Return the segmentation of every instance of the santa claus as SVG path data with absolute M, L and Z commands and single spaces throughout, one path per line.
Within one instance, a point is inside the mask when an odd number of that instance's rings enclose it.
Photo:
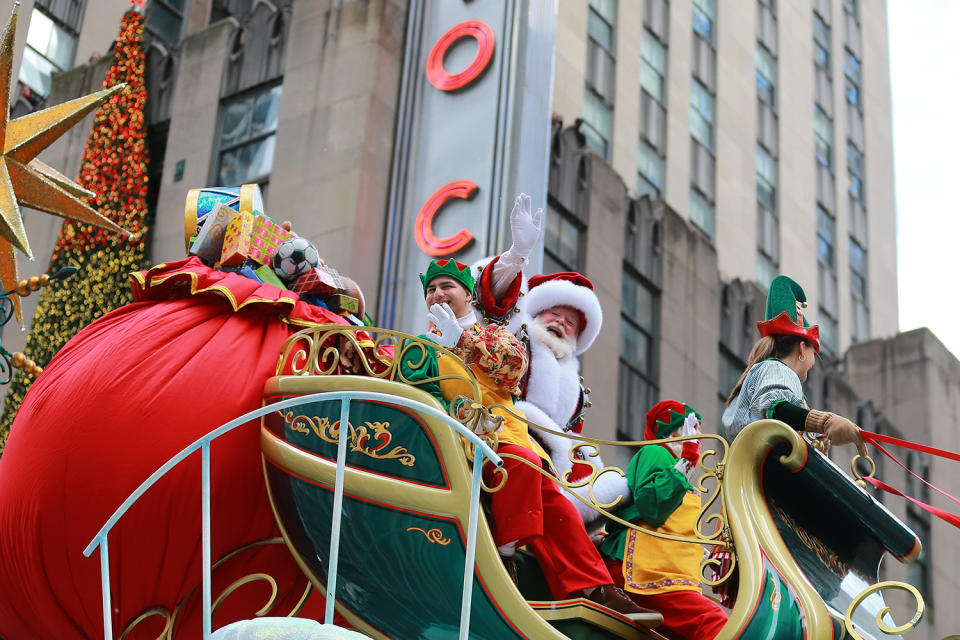
M 510 217 L 513 242 L 509 250 L 484 264 L 473 294 L 486 322 L 500 322 L 525 339 L 528 351 L 529 369 L 521 384 L 520 400 L 515 404 L 531 422 L 562 434 L 581 435 L 583 430 L 583 412 L 590 404 L 580 374 L 578 356 L 586 351 L 601 332 L 602 310 L 591 281 L 580 273 L 568 272 L 533 276 L 525 280 L 522 270 L 539 237 L 542 224 L 542 208 L 531 216 L 531 197 L 521 194 L 516 200 Z M 534 429 L 532 433 L 544 446 L 561 478 L 574 483 L 588 478 L 592 471 L 588 464 L 574 462 L 587 459 L 598 468 L 604 467 L 598 454 L 591 445 L 575 448 L 583 442 L 565 436 Z M 608 472 L 600 475 L 593 483 L 593 499 L 602 504 L 608 504 L 628 493 L 625 481 L 618 473 Z M 596 510 L 572 496 L 565 494 L 574 503 L 586 523 L 597 521 L 600 515 Z M 573 490 L 590 502 L 590 483 Z

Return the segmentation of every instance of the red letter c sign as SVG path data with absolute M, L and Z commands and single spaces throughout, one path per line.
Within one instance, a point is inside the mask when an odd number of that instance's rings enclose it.
M 462 228 L 453 235 L 446 238 L 439 238 L 434 235 L 432 228 L 433 220 L 439 209 L 451 198 L 469 199 L 477 190 L 477 184 L 469 180 L 457 180 L 449 183 L 441 187 L 428 198 L 418 213 L 415 224 L 415 239 L 420 249 L 430 256 L 435 257 L 450 255 L 462 249 L 472 242 L 473 237 L 467 229 Z

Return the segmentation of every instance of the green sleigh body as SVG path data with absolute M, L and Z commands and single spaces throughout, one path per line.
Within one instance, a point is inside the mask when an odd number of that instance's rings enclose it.
M 884 552 L 908 563 L 921 551 L 918 537 L 785 424 L 768 419 L 749 426 L 737 438 L 716 471 L 726 537 L 735 551 L 736 602 L 718 640 L 889 638 L 893 621 L 879 614 L 884 606 L 877 573 Z M 351 407 L 336 591 L 337 610 L 356 628 L 374 638 L 405 640 L 458 637 L 470 489 L 470 463 L 461 438 L 446 425 L 424 413 L 383 402 L 355 401 Z M 328 568 L 340 403 L 326 400 L 265 417 L 261 429 L 263 467 L 273 509 L 288 546 L 315 587 L 323 592 Z M 533 557 L 521 563 L 520 588 L 515 587 L 501 563 L 482 513 L 477 541 L 470 628 L 471 639 L 661 638 L 655 627 L 658 616 L 637 623 L 584 599 L 551 602 Z M 433 409 L 443 409 L 429 393 L 386 377 L 300 374 L 270 378 L 265 387 L 264 402 L 317 392 L 372 391 L 417 401 Z M 705 535 L 701 541 L 707 547 L 718 538 Z

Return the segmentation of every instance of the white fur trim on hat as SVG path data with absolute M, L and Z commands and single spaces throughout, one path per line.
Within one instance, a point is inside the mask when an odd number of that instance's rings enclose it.
M 548 280 L 530 289 L 524 298 L 526 311 L 530 318 L 536 317 L 539 313 L 556 306 L 570 306 L 582 312 L 586 320 L 586 327 L 582 328 L 577 339 L 576 355 L 580 355 L 587 350 L 599 334 L 602 323 L 602 310 L 598 299 L 595 293 L 587 287 L 576 285 L 566 280 Z

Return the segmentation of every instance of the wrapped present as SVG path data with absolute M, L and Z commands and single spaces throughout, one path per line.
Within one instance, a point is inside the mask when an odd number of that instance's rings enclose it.
M 197 234 L 196 239 L 189 248 L 189 254 L 197 256 L 207 264 L 212 266 L 220 259 L 227 230 L 237 212 L 222 203 L 218 203 L 212 212 L 207 215 L 207 221 Z
M 243 213 L 237 214 L 228 229 L 223 244 L 223 249 L 220 259 L 221 265 L 238 265 L 248 259 L 262 265 L 272 265 L 273 256 L 280 244 L 292 235 L 273 221 L 256 210 L 253 214 Z
M 320 266 L 313 268 L 296 279 L 290 288 L 299 294 L 306 294 L 326 298 L 332 295 L 344 293 L 344 284 L 338 272 L 334 268 Z
M 227 227 L 223 240 L 219 263 L 226 266 L 238 265 L 244 262 L 249 256 L 251 237 L 256 216 L 244 212 L 236 214 Z
M 359 310 L 359 300 L 355 297 L 346 294 L 336 293 L 324 297 L 323 299 L 327 308 L 337 313 L 350 314 L 356 314 Z
M 276 274 L 270 265 L 262 265 L 255 269 L 254 272 L 261 281 L 268 284 L 271 284 L 281 289 L 286 289 L 285 285 Z
M 189 237 L 196 236 L 204 224 L 206 219 L 220 203 L 238 212 L 251 213 L 264 210 L 262 194 L 258 185 L 254 184 L 246 184 L 239 187 L 210 187 L 190 190 L 187 195 L 185 207 L 185 238 L 188 242 L 187 247 L 190 248 Z
M 251 243 L 248 257 L 262 265 L 272 265 L 274 255 L 280 244 L 294 235 L 266 216 L 260 216 L 255 220 L 251 237 Z

